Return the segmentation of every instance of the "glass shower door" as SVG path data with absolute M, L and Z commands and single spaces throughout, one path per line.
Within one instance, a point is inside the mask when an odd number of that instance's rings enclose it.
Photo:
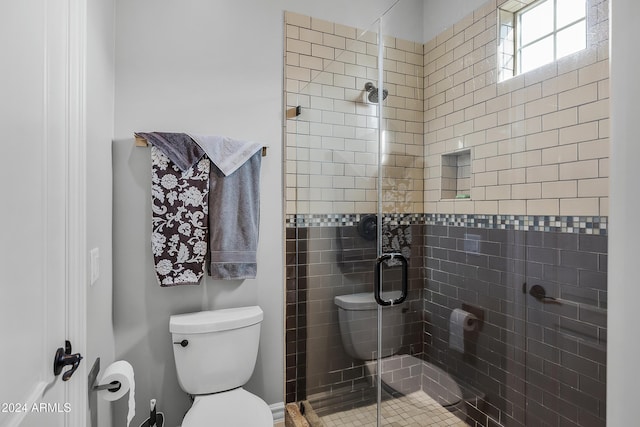
M 453 378 L 449 377 L 446 366 L 428 362 L 431 352 L 426 348 L 431 342 L 431 337 L 426 334 L 429 317 L 425 311 L 425 294 L 431 290 L 426 286 L 427 258 L 425 199 L 425 181 L 429 172 L 425 163 L 424 69 L 423 44 L 388 36 L 390 28 L 403 25 L 402 17 L 409 16 L 408 5 L 397 4 L 394 9 L 381 18 L 379 33 L 384 35 L 379 39 L 380 56 L 379 77 L 382 96 L 378 96 L 380 116 L 378 159 L 378 262 L 376 268 L 382 295 L 378 307 L 377 398 L 377 426 L 410 425 L 422 426 L 437 425 L 465 426 L 464 417 L 456 412 L 463 406 L 462 392 Z M 444 310 L 440 307 L 436 315 L 441 315 Z
M 377 29 L 364 30 L 287 12 L 285 18 L 286 152 L 287 276 L 287 402 L 303 402 L 304 407 L 322 420 L 327 427 L 345 425 L 348 418 L 361 419 L 361 425 L 376 425 L 375 356 L 377 337 L 375 328 L 377 312 L 374 296 L 374 267 L 377 255 L 377 195 L 379 118 L 371 87 L 377 85 L 378 67 Z M 354 336 L 359 341 L 356 349 L 352 345 Z
M 390 425 L 398 420 L 397 403 L 416 418 L 405 423 L 422 425 L 431 422 L 432 412 L 424 412 L 422 389 L 424 346 L 423 294 L 424 272 L 424 139 L 422 43 L 383 35 L 393 13 L 384 16 L 365 31 L 290 13 L 286 14 L 286 95 L 287 331 L 287 401 L 301 402 L 329 427 L 351 423 L 364 426 Z

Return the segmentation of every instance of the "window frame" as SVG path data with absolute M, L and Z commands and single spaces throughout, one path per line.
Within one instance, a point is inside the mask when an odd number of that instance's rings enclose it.
M 569 23 L 560 28 L 557 28 L 557 12 L 558 0 L 537 0 L 514 13 L 514 30 L 515 34 L 514 41 L 514 76 L 522 74 L 547 64 L 558 60 L 557 53 L 557 37 L 558 33 L 575 25 L 583 21 L 585 22 L 585 32 L 584 37 L 586 50 L 587 44 L 587 0 L 584 0 L 584 16 Z M 521 32 L 522 28 L 521 20 L 523 15 L 546 2 L 549 1 L 553 3 L 553 31 L 545 34 L 531 41 L 524 45 L 521 44 L 522 36 Z M 552 61 L 542 64 L 523 72 L 521 62 L 522 58 L 521 51 L 526 48 L 550 36 L 553 36 L 553 57 Z M 578 52 L 585 49 L 581 49 L 573 53 Z

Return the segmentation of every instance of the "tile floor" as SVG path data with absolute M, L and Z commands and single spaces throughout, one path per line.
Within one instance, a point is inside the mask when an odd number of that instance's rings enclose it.
M 467 424 L 439 404 L 424 392 L 418 391 L 402 397 L 382 402 L 382 411 L 383 420 L 382 425 L 391 427 L 467 427 Z M 376 426 L 376 406 L 371 405 L 323 416 L 322 421 L 326 427 L 353 427 Z

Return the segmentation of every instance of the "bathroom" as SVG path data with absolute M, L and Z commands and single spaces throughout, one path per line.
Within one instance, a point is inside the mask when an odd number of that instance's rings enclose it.
M 286 97 L 286 12 L 373 33 L 379 16 L 395 38 L 426 44 L 487 3 L 483 1 L 387 0 L 337 2 L 285 1 L 193 2 L 109 1 L 87 0 L 87 32 L 86 107 L 87 133 L 86 249 L 100 248 L 100 278 L 87 290 L 85 372 L 98 356 L 104 367 L 116 360 L 128 360 L 135 367 L 137 406 L 143 409 L 153 397 L 167 417 L 168 426 L 178 425 L 190 402 L 177 383 L 167 319 L 175 313 L 259 304 L 265 313 L 256 368 L 245 388 L 258 395 L 282 417 L 285 403 L 307 399 L 290 384 L 298 378 L 289 374 L 299 367 L 287 360 L 297 352 L 289 332 L 288 308 L 297 301 L 287 286 L 291 240 L 286 216 L 298 213 L 299 201 L 291 198 L 291 158 L 287 151 L 291 123 L 284 120 L 288 110 L 301 103 Z M 208 279 L 198 287 L 159 288 L 155 280 L 149 242 L 149 149 L 133 146 L 134 131 L 171 130 L 225 135 L 262 142 L 267 148 L 261 171 L 261 224 L 257 279 L 222 283 Z M 632 160 L 636 154 L 631 131 L 634 120 L 626 115 L 638 111 L 632 95 L 639 91 L 634 70 L 640 65 L 633 49 L 631 16 L 637 16 L 638 6 L 632 0 L 610 0 L 612 28 L 611 117 L 610 180 L 616 183 L 605 193 L 597 193 L 598 204 L 583 212 L 563 213 L 559 202 L 557 212 L 523 210 L 518 206 L 497 212 L 487 207 L 481 215 L 577 215 L 606 217 L 612 228 L 607 229 L 608 263 L 606 324 L 609 330 L 606 355 L 607 423 L 613 426 L 634 425 L 632 386 L 640 377 L 635 361 L 640 350 L 633 336 L 635 290 L 633 273 L 636 199 L 632 196 L 637 173 Z M 436 195 L 425 188 L 438 180 L 421 175 L 403 183 L 416 191 L 399 202 L 397 193 L 392 195 L 400 213 L 425 214 L 469 214 L 481 212 L 454 212 L 446 205 L 430 204 Z M 95 402 L 97 426 L 123 425 L 126 415 L 126 402 Z M 443 230 L 430 223 L 423 236 L 413 233 L 411 262 L 428 253 L 429 240 Z M 412 119 L 424 127 L 415 131 L 429 139 L 426 116 Z M 473 193 L 470 200 L 447 201 L 452 208 L 481 199 Z M 519 308 L 538 302 L 518 293 Z M 130 425 L 139 425 L 146 417 L 143 410 Z M 388 104 L 396 95 L 389 81 Z M 596 262 L 603 262 L 604 252 L 597 250 Z M 422 289 L 416 282 L 412 277 L 411 290 Z M 302 105 L 301 119 L 311 112 Z M 457 152 L 449 147 L 436 155 Z M 421 295 L 425 310 L 432 304 Z M 335 238 L 336 229 L 332 229 L 327 240 Z M 422 237 L 427 247 L 416 247 Z M 487 317 L 481 333 L 489 330 Z M 375 213 L 368 205 L 362 212 Z M 423 165 L 411 165 L 422 173 Z M 369 78 L 378 85 L 377 75 Z M 601 421 L 605 411 L 596 413 Z

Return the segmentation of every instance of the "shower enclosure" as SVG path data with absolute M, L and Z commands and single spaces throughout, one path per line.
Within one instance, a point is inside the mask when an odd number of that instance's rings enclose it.
M 589 28 L 598 28 L 585 51 L 509 80 L 497 81 L 498 8 L 510 2 L 490 1 L 425 44 L 418 35 L 411 40 L 396 35 L 412 16 L 423 14 L 398 1 L 365 30 L 293 13 L 285 14 L 286 192 L 286 401 L 299 402 L 320 425 L 406 426 L 470 425 L 474 426 L 605 425 L 607 250 L 606 192 L 598 188 L 607 177 L 608 74 L 603 71 L 607 62 L 606 1 L 588 0 Z M 371 356 L 355 355 L 344 328 L 348 321 L 357 345 Z M 595 98 L 584 95 L 595 88 Z

